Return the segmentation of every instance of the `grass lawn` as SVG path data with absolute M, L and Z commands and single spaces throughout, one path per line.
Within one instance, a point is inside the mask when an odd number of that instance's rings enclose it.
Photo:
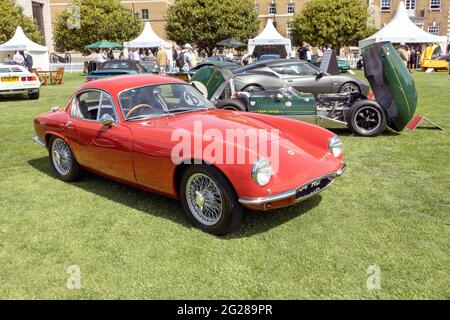
M 65 84 L 61 87 L 43 87 L 39 101 L 0 99 L 0 299 L 45 298 L 114 298 L 181 298 L 204 299 L 212 298 L 265 299 L 363 298 L 368 299 L 391 298 L 450 298 L 450 75 L 414 73 L 420 97 L 418 112 L 441 124 L 447 131 L 420 129 L 413 133 L 387 134 L 377 138 L 366 139 L 352 136 L 348 131 L 339 131 L 345 144 L 345 157 L 349 168 L 345 175 L 330 189 L 318 196 L 294 207 L 266 213 L 247 214 L 240 229 L 231 236 L 220 238 L 209 235 L 191 227 L 183 215 L 178 202 L 144 192 L 92 175 L 77 183 L 67 184 L 55 179 L 51 170 L 46 151 L 32 142 L 34 116 L 47 111 L 53 106 L 64 106 L 72 93 L 85 79 L 80 75 L 67 75 Z M 80 290 L 67 290 L 67 267 L 78 264 L 82 273 Z M 366 270 L 376 264 L 381 270 L 381 290 L 368 290 L 366 284 L 369 275 Z

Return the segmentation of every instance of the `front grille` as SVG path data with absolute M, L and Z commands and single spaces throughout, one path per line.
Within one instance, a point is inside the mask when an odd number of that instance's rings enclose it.
M 309 183 L 297 189 L 295 198 L 300 199 L 320 192 L 324 189 L 328 187 L 334 180 L 334 177 L 325 177 L 320 179 L 319 179 Z

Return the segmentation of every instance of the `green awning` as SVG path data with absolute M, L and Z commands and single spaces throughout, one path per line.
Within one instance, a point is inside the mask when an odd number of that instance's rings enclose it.
M 106 40 L 102 40 L 95 43 L 85 46 L 86 49 L 118 49 L 123 48 L 123 45 L 112 42 Z

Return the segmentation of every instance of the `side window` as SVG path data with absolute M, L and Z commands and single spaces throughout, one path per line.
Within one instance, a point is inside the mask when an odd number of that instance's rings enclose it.
M 86 120 L 95 121 L 99 121 L 103 115 L 108 114 L 112 116 L 116 120 L 114 109 L 114 105 L 110 97 L 106 94 L 99 91 L 86 91 L 77 96 L 75 100 L 74 109 L 72 112 L 72 115 L 78 118 Z
M 285 66 L 285 74 L 289 75 L 302 76 L 309 76 L 314 75 L 316 74 L 316 70 L 308 65 L 306 64 L 291 64 Z
M 284 74 L 284 66 L 282 65 L 278 65 L 274 66 L 271 66 L 270 69 L 276 73 L 279 74 Z

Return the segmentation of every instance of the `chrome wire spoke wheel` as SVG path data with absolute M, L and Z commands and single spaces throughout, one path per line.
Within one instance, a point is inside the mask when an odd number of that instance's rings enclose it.
M 219 222 L 223 214 L 223 201 L 221 193 L 217 185 L 211 178 L 204 174 L 200 173 L 195 173 L 187 180 L 186 187 L 186 200 L 190 210 L 196 219 L 203 224 L 209 226 L 213 226 Z
M 52 146 L 52 158 L 53 164 L 55 168 L 60 175 L 65 176 L 69 174 L 72 166 L 72 158 L 70 150 L 67 144 L 64 140 L 57 138 L 54 142 Z
M 369 134 L 375 131 L 380 127 L 382 118 L 381 114 L 377 109 L 369 107 L 365 107 L 360 109 L 355 115 L 354 121 L 359 130 L 364 133 Z

